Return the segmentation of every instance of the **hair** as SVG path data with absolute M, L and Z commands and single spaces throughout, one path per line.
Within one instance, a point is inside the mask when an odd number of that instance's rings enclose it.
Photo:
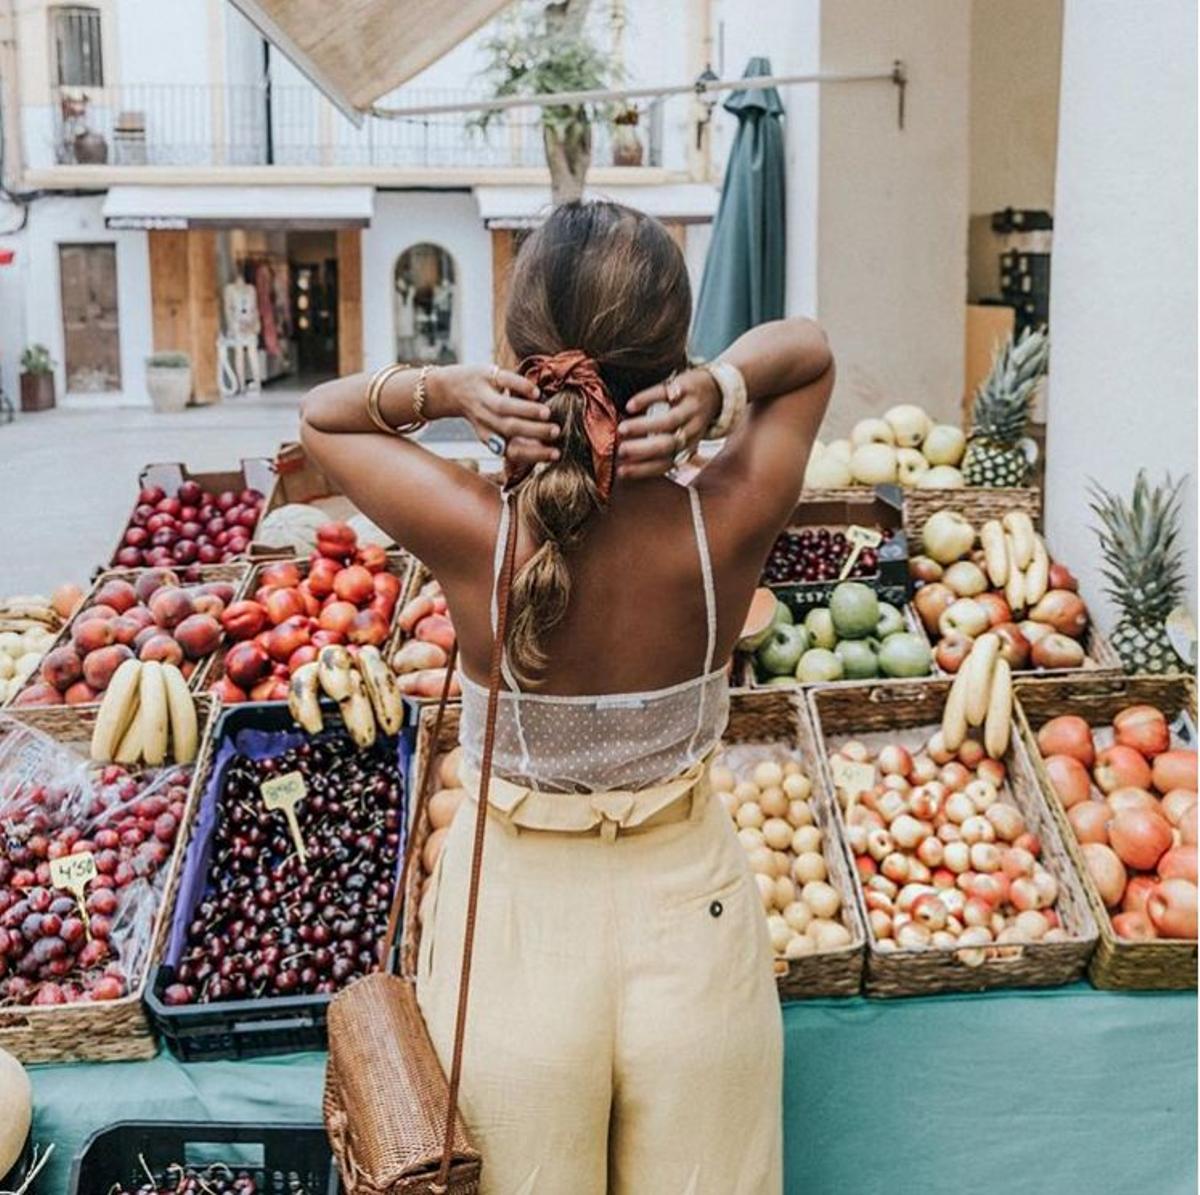
M 691 310 L 690 286 L 681 250 L 661 223 L 643 213 L 610 201 L 561 204 L 524 243 L 513 267 L 505 325 L 507 341 L 518 358 L 576 349 L 591 357 L 619 413 L 630 397 L 686 365 L 686 339 Z M 535 684 L 546 663 L 543 639 L 565 617 L 572 587 L 567 557 L 582 540 L 589 520 L 601 507 L 584 420 L 584 401 L 578 390 L 565 385 L 547 400 L 552 418 L 560 424 L 559 460 L 537 467 L 518 490 L 518 511 L 539 546 L 517 573 L 512 584 L 507 647 L 514 672 L 523 684 Z

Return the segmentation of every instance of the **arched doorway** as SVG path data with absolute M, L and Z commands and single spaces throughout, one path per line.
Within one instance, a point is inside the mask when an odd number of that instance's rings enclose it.
M 394 316 L 396 360 L 407 362 L 454 364 L 460 359 L 460 325 L 457 267 L 449 252 L 439 245 L 423 242 L 408 247 L 398 257 L 394 272 Z

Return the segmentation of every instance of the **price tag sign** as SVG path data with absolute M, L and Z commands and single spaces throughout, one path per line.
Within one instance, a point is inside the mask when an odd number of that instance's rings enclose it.
M 877 548 L 882 542 L 882 534 L 876 530 L 857 525 L 852 525 L 847 528 L 846 537 L 852 548 L 839 577 L 839 581 L 844 581 L 851 573 L 860 555 L 864 548 Z
M 836 787 L 847 794 L 848 807 L 852 807 L 861 793 L 872 790 L 875 786 L 876 781 L 874 765 L 868 763 L 853 761 L 836 754 L 831 760 L 830 764 Z
M 303 777 L 299 771 L 293 771 L 273 778 L 262 783 L 260 791 L 264 805 L 269 811 L 282 811 L 286 817 L 293 842 L 302 865 L 307 866 L 307 854 L 295 810 L 299 802 L 305 798 L 307 792 Z
M 69 891 L 75 896 L 88 939 L 91 940 L 90 921 L 86 910 L 85 901 L 87 885 L 98 875 L 93 854 L 86 852 L 81 852 L 60 857 L 49 861 L 51 881 L 55 887 Z

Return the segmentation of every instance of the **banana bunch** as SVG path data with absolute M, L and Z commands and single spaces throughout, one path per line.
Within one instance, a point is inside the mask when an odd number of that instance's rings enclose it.
M 982 727 L 984 732 L 984 746 L 988 756 L 1001 760 L 1007 751 L 1011 734 L 1013 691 L 1010 665 L 1000 654 L 1001 641 L 995 633 L 987 632 L 978 637 L 955 677 L 943 712 L 942 733 L 948 751 L 957 751 L 966 739 L 969 727 Z
M 142 762 L 150 766 L 159 766 L 167 762 L 168 750 L 176 763 L 185 764 L 194 762 L 198 747 L 198 721 L 193 697 L 181 672 L 174 664 L 128 659 L 118 667 L 105 691 L 95 722 L 91 744 L 92 760 L 130 765 Z
M 320 734 L 325 726 L 319 700 L 322 695 L 337 702 L 343 721 L 356 745 L 365 750 L 374 744 L 378 729 L 389 735 L 398 733 L 404 722 L 404 706 L 396 679 L 376 646 L 361 646 L 354 656 L 342 645 L 327 645 L 320 650 L 317 660 L 300 666 L 290 677 L 288 703 L 291 716 L 309 734 Z
M 993 587 L 1002 592 L 1015 617 L 1037 605 L 1049 588 L 1050 559 L 1043 539 L 1036 531 L 1030 517 L 1026 513 L 1010 512 L 1000 520 L 989 520 L 980 530 L 980 542 L 984 552 L 986 573 Z

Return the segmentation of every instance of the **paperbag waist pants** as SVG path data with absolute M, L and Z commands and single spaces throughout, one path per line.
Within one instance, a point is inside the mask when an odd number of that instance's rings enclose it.
M 648 791 L 578 795 L 545 794 L 493 781 L 485 846 L 460 1105 L 475 1144 L 483 1151 L 483 1195 L 779 1195 L 782 1189 L 781 1097 L 782 1029 L 766 926 L 756 887 L 727 814 L 705 787 L 700 765 L 685 777 Z M 417 995 L 435 1047 L 446 1071 L 450 1063 L 476 806 L 468 801 L 455 819 L 423 903 Z

